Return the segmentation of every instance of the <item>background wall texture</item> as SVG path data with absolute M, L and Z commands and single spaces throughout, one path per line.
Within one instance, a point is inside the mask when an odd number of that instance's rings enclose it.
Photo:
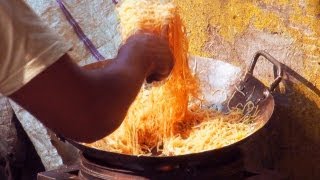
M 265 158 L 260 160 L 262 165 L 279 170 L 288 174 L 291 179 L 315 179 L 320 178 L 320 80 L 320 0 L 314 0 L 188 0 L 175 0 L 180 9 L 185 22 L 190 43 L 190 53 L 223 60 L 243 68 L 247 68 L 255 52 L 259 50 L 265 50 L 281 62 L 286 70 L 283 83 L 275 94 L 276 104 L 276 116 L 272 123 L 272 128 L 265 132 L 269 137 L 259 142 L 266 152 L 258 152 Z M 263 59 L 256 65 L 255 75 L 265 83 L 270 84 L 273 78 L 273 66 Z

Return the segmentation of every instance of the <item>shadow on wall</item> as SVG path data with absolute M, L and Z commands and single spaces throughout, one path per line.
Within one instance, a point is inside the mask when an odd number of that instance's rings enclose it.
M 260 169 L 263 168 L 273 169 L 289 177 L 289 179 L 320 179 L 320 145 L 320 110 L 317 105 L 298 89 L 295 86 L 296 82 L 291 81 L 289 77 L 289 79 L 282 80 L 285 87 L 286 93 L 280 93 L 278 88 L 274 95 L 276 103 L 275 111 L 272 118 L 266 126 L 258 133 L 256 138 L 250 141 L 245 145 L 246 161 L 246 166 L 250 168 Z M 305 87 L 311 90 L 316 96 L 320 98 L 320 90 L 318 89 L 310 82 L 296 72 L 285 65 L 282 65 L 284 70 L 285 75 L 295 79 Z M 293 107 L 297 104 L 301 106 Z
M 289 67 L 283 64 L 282 65 L 283 69 L 284 67 L 284 72 L 288 74 L 290 76 L 294 78 L 305 86 L 312 91 L 320 98 L 320 91 L 314 84 L 310 82 L 295 71 L 293 70 Z M 284 81 L 286 88 L 292 88 L 292 82 L 290 81 Z M 320 64 L 319 65 L 320 67 Z
M 320 110 L 316 103 L 308 98 L 300 89 L 296 87 L 296 83 L 290 80 L 284 80 L 285 89 L 289 91 L 289 95 L 283 94 L 278 94 L 276 100 L 278 100 L 280 115 L 280 121 L 277 126 L 280 128 L 280 137 L 281 145 L 279 150 L 281 155 L 278 163 L 278 168 L 289 173 L 292 179 L 320 179 L 320 168 L 319 164 L 320 160 Z M 318 100 L 320 97 L 320 90 L 302 76 L 285 65 L 283 65 L 286 74 L 301 83 L 304 88 L 307 88 L 313 92 Z M 289 103 L 297 105 L 296 107 L 286 108 L 286 106 L 281 106 L 281 99 L 287 98 Z
M 296 113 L 293 112 L 287 108 L 280 105 L 276 109 L 275 114 L 278 118 L 273 123 L 274 130 L 277 135 L 273 138 L 268 140 L 272 141 L 270 149 L 272 150 L 277 149 L 277 157 L 271 158 L 274 164 L 274 168 L 289 175 L 290 179 L 320 179 L 320 168 L 319 164 L 320 160 L 320 150 L 319 143 L 314 138 L 310 138 L 308 130 L 312 127 L 306 127 L 308 123 L 304 123 L 305 119 L 298 117 Z M 295 96 L 301 96 L 304 102 L 310 106 L 317 106 L 307 98 L 305 98 L 303 94 L 296 93 Z M 276 98 L 276 103 L 280 104 L 278 98 Z M 318 126 L 320 126 L 320 121 L 317 122 Z M 317 127 L 313 127 L 313 129 Z

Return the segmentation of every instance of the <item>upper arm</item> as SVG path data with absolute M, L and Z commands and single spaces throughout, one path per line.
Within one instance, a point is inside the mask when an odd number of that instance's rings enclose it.
M 9 95 L 18 90 L 56 61 L 71 48 L 70 45 L 65 44 L 57 35 L 50 30 L 30 8 L 29 6 L 22 1 L 0 1 L 0 40 L 1 38 L 0 47 L 1 51 L 0 56 L 0 94 Z

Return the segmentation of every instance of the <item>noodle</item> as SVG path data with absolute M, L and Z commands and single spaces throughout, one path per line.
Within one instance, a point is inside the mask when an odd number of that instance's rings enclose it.
M 163 28 L 168 24 L 168 40 L 175 59 L 175 65 L 169 78 L 164 82 L 154 84 L 149 88 L 142 88 L 132 105 L 130 107 L 124 121 L 118 129 L 110 135 L 100 140 L 88 145 L 95 148 L 119 153 L 135 155 L 148 155 L 155 154 L 164 156 L 185 154 L 204 151 L 221 147 L 234 143 L 246 137 L 252 133 L 253 121 L 255 116 L 248 115 L 248 112 L 253 112 L 256 110 L 253 103 L 247 103 L 242 110 L 236 109 L 227 115 L 222 114 L 210 109 L 205 110 L 196 105 L 192 109 L 187 106 L 191 104 L 190 98 L 197 98 L 199 86 L 197 80 L 192 74 L 188 66 L 187 59 L 188 45 L 185 33 L 185 29 L 178 14 L 177 9 L 173 3 L 154 0 L 125 0 L 118 9 L 121 26 L 121 30 L 124 40 L 137 31 L 142 30 L 154 33 L 160 35 Z

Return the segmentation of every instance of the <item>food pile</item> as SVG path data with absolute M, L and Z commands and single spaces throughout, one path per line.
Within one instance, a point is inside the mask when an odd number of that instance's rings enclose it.
M 233 109 L 226 115 L 211 109 L 202 109 L 200 103 L 195 103 L 194 99 L 199 99 L 199 84 L 197 78 L 193 76 L 188 66 L 187 54 L 188 52 L 188 43 L 186 35 L 186 31 L 180 18 L 177 7 L 171 2 L 165 2 L 157 0 L 124 0 L 117 9 L 119 14 L 122 35 L 124 41 L 131 35 L 140 30 L 146 31 L 161 35 L 164 27 L 168 27 L 168 40 L 175 59 L 175 65 L 171 74 L 168 79 L 163 82 L 155 83 L 150 87 L 143 87 L 133 103 L 130 107 L 125 119 L 119 128 L 112 134 L 88 146 L 103 150 L 132 155 L 146 155 L 169 156 L 195 153 L 218 148 L 232 144 L 248 136 L 253 133 L 255 120 L 257 112 L 257 108 L 250 102 L 240 108 Z M 253 113 L 248 113 L 244 114 L 244 109 Z

